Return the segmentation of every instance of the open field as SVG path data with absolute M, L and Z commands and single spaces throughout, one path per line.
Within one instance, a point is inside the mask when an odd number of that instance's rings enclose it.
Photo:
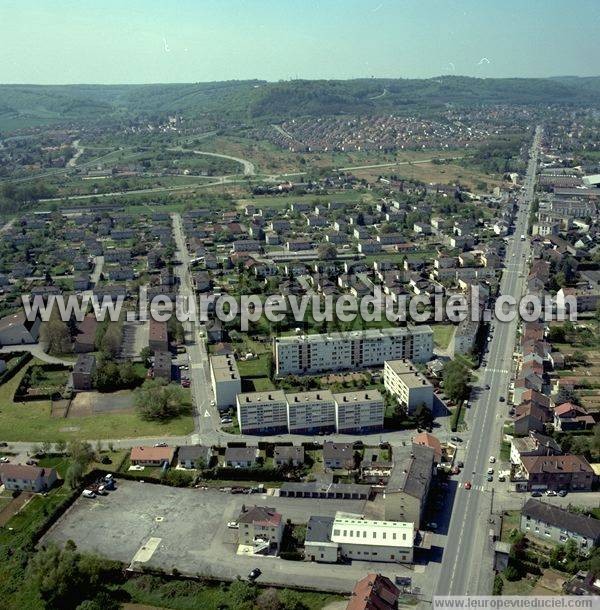
M 452 325 L 437 324 L 432 326 L 433 332 L 434 345 L 443 350 L 447 349 L 453 336 L 455 327 Z
M 193 421 L 191 416 L 184 416 L 166 423 L 149 422 L 141 420 L 136 413 L 103 413 L 96 415 L 78 417 L 74 420 L 52 417 L 50 401 L 37 401 L 25 403 L 14 403 L 12 399 L 15 391 L 26 369 L 22 369 L 13 379 L 0 386 L 0 434 L 3 441 L 54 441 L 62 439 L 68 440 L 72 438 L 95 440 L 102 439 L 153 436 L 176 436 L 190 434 L 193 430 Z
M 404 179 L 420 181 L 425 183 L 460 184 L 469 190 L 480 191 L 479 184 L 485 183 L 489 189 L 502 184 L 500 177 L 490 175 L 484 172 L 471 168 L 464 167 L 457 162 L 449 162 L 444 164 L 428 163 L 423 163 L 407 165 L 401 165 L 397 167 L 385 167 L 356 170 L 351 172 L 359 178 L 374 179 L 381 175 L 387 177 L 394 175 Z

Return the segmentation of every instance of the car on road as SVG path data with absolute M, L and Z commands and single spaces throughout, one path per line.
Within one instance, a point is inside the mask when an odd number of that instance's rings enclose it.
M 254 580 L 258 578 L 262 573 L 262 572 L 259 568 L 255 568 L 248 574 L 248 578 L 251 580 Z
M 487 481 L 490 482 L 494 481 L 493 480 L 493 475 L 491 474 L 490 473 L 487 477 Z
M 546 496 L 552 496 L 550 497 L 557 496 L 557 492 L 553 490 L 548 490 L 544 493 L 546 493 Z
M 231 521 L 227 523 L 227 527 L 231 529 L 239 529 L 239 525 L 238 522 L 234 521 Z
M 504 482 L 506 480 L 505 476 L 501 474 L 501 475 L 498 476 L 498 481 L 500 482 Z
M 214 400 L 211 400 L 210 403 L 211 406 L 215 406 L 215 404 L 216 404 Z
M 542 493 L 538 491 L 533 491 L 531 494 L 532 497 L 541 497 L 542 495 Z
M 451 474 L 456 475 L 460 473 L 460 470 L 458 466 L 454 466 L 451 470 Z
M 466 481 L 464 484 L 464 489 L 469 490 L 472 488 L 472 485 L 470 481 Z
M 505 402 L 505 400 L 506 400 L 504 396 L 500 396 L 499 399 L 500 402 Z
M 489 457 L 489 463 L 493 464 L 494 462 L 495 464 L 496 460 L 495 455 L 494 457 L 493 455 Z
M 154 443 L 154 447 L 167 447 L 167 443 L 165 442 Z
M 451 440 L 455 442 L 462 442 L 462 439 L 460 437 L 456 436 L 451 436 Z
M 5 456 L 1 456 L 3 457 L 0 457 L 0 463 L 7 463 L 9 462 L 9 458 Z
M 7 447 L 8 445 L 8 443 L 6 442 L 0 442 L 0 447 Z
M 458 461 L 456 465 L 459 467 L 457 468 L 462 468 L 464 467 L 464 463 L 462 461 Z
M 564 497 L 566 496 L 568 492 L 565 490 L 561 490 L 558 492 L 558 496 L 560 497 Z
M 493 475 L 494 473 L 494 469 L 492 468 L 488 468 L 487 473 L 487 475 Z

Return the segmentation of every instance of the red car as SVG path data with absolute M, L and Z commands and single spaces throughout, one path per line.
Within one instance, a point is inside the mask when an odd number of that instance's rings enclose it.
M 182 379 L 181 382 L 181 386 L 185 388 L 189 388 L 190 386 L 190 380 L 188 379 Z
M 466 481 L 464 484 L 464 488 L 467 490 L 470 490 L 472 486 L 471 482 L 470 481 Z

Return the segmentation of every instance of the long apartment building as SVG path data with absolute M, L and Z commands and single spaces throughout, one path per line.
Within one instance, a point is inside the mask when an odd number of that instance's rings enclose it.
M 272 390 L 272 391 L 238 394 L 236 399 L 238 423 L 242 434 L 275 434 L 286 432 L 288 427 L 288 405 L 285 393 L 280 390 Z
M 333 395 L 335 401 L 336 429 L 337 433 L 369 433 L 381 431 L 383 427 L 385 408 L 383 398 L 378 390 L 362 390 L 346 393 L 338 393 Z
M 408 414 L 412 414 L 420 404 L 424 404 L 428 409 L 433 409 L 433 397 L 434 393 L 432 384 L 419 372 L 409 360 L 404 359 L 400 360 L 391 360 L 385 362 L 383 375 L 385 389 L 392 394 L 407 411 Z
M 324 334 L 315 334 L 274 338 L 273 346 L 276 372 L 277 376 L 311 374 L 331 371 L 375 367 L 381 367 L 386 360 L 407 359 L 417 362 L 426 362 L 432 359 L 433 351 L 433 331 L 429 325 L 414 326 L 409 325 L 404 327 Z
M 238 394 L 237 399 L 238 422 L 242 433 L 253 434 L 264 434 L 286 432 L 294 434 L 311 434 L 319 432 L 360 433 L 376 432 L 383 429 L 385 407 L 383 398 L 377 390 L 366 390 L 334 394 L 327 390 L 314 391 L 286 394 L 282 391 L 259 392 Z
M 233 354 L 211 356 L 210 361 L 211 381 L 216 405 L 221 411 L 236 406 L 236 397 L 241 391 L 241 379 L 237 365 Z
M 328 390 L 322 390 L 287 394 L 287 410 L 288 432 L 299 434 L 310 434 L 321 431 L 326 432 L 336 431 L 336 407 L 333 394 Z

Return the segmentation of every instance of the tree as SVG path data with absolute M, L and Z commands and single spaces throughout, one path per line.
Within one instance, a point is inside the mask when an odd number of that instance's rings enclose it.
M 120 323 L 116 322 L 110 322 L 107 326 L 101 341 L 101 350 L 106 352 L 113 356 L 117 356 L 120 351 L 122 342 L 122 327 Z
M 85 468 L 94 460 L 95 454 L 93 449 L 90 443 L 78 440 L 74 440 L 69 443 L 67 448 L 67 452 L 71 457 L 73 461 L 79 464 L 84 468 Z
M 184 394 L 181 387 L 171 384 L 167 384 L 163 379 L 156 379 L 154 380 L 146 381 L 141 387 L 136 389 L 134 399 L 136 409 L 143 419 L 148 420 L 162 421 L 174 418 L 182 414 L 184 407 Z
M 466 399 L 469 393 L 469 389 L 470 373 L 467 367 L 463 364 L 456 360 L 451 360 L 445 364 L 442 372 L 444 387 L 444 392 L 449 399 L 455 402 L 459 402 Z
M 307 607 L 303 601 L 301 595 L 296 591 L 288 589 L 284 589 L 280 594 L 279 598 L 282 603 L 285 610 L 306 610 Z
M 83 477 L 83 468 L 81 464 L 77 462 L 73 462 L 66 471 L 65 476 L 65 481 L 70 489 L 76 489 L 81 484 Z
M 228 600 L 231 606 L 235 608 L 247 608 L 249 609 L 253 607 L 253 603 L 256 599 L 258 594 L 257 587 L 253 584 L 238 579 L 233 581 L 229 587 L 228 594 Z
M 109 360 L 101 362 L 101 363 L 96 370 L 94 384 L 99 391 L 109 391 L 117 389 L 120 387 L 121 379 L 121 373 L 119 367 L 116 362 Z
M 54 355 L 64 354 L 71 351 L 71 340 L 67 324 L 61 320 L 57 315 L 53 315 L 48 322 L 43 322 L 40 331 L 40 340 L 46 347 L 47 352 Z
M 337 250 L 334 244 L 326 242 L 320 244 L 317 248 L 318 256 L 320 260 L 333 260 L 337 258 Z
M 57 453 L 64 453 L 66 449 L 67 445 L 66 441 L 63 439 L 61 439 L 55 442 L 55 449 Z
M 147 368 L 150 366 L 151 362 L 151 357 L 153 356 L 154 352 L 147 346 L 140 351 L 140 357 L 142 360 L 145 367 Z
M 44 454 L 48 454 L 51 451 L 52 447 L 52 443 L 49 441 L 43 441 L 41 447 Z

